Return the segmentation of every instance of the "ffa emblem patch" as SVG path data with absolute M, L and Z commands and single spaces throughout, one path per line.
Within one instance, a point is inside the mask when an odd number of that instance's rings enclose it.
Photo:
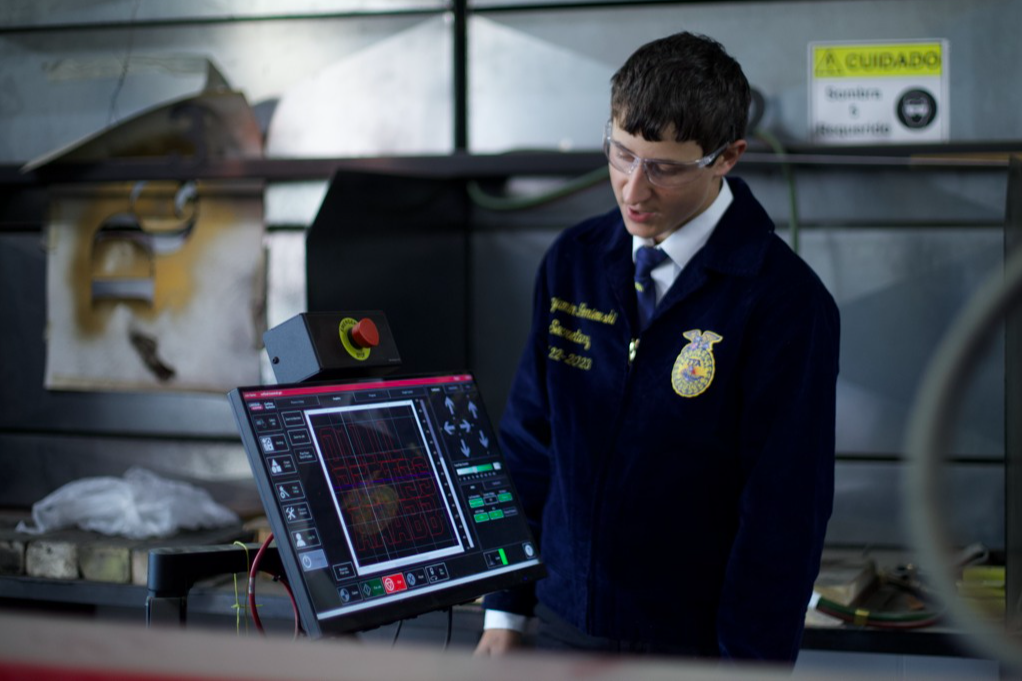
M 671 377 L 673 387 L 676 393 L 683 397 L 694 397 L 704 392 L 712 382 L 715 372 L 715 360 L 711 346 L 724 339 L 712 331 L 701 332 L 697 329 L 685 332 L 683 336 L 690 341 L 680 352 L 673 367 Z

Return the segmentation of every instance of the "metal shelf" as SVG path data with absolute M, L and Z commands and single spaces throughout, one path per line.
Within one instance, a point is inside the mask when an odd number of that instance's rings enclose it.
M 24 186 L 62 183 L 128 181 L 139 179 L 158 180 L 180 180 L 184 179 L 289 181 L 327 179 L 340 171 L 446 178 L 499 179 L 517 175 L 538 175 L 553 176 L 582 174 L 605 164 L 603 154 L 595 151 L 569 152 L 524 151 L 501 154 L 471 154 L 458 152 L 441 156 L 374 157 L 359 158 L 202 160 L 177 157 L 114 159 L 97 162 L 54 163 L 25 173 L 17 165 L 0 165 L 0 186 Z M 1022 141 L 967 144 L 871 147 L 826 147 L 794 144 L 783 154 L 772 153 L 766 146 L 753 142 L 741 161 L 742 166 L 886 167 L 913 169 L 1007 169 L 1010 156 L 1022 154 Z

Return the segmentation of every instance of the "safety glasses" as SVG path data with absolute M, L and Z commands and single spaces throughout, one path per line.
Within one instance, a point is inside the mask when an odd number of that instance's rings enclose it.
M 641 165 L 647 178 L 652 185 L 663 187 L 676 187 L 693 181 L 702 169 L 712 164 L 723 151 L 728 147 L 727 143 L 711 153 L 699 159 L 687 162 L 682 162 L 646 159 L 635 154 L 612 138 L 612 122 L 608 122 L 605 130 L 604 145 L 604 152 L 611 166 L 629 176 Z

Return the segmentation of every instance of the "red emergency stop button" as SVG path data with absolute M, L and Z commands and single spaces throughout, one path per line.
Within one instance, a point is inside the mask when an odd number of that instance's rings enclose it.
M 379 345 L 379 332 L 374 322 L 369 318 L 363 318 L 352 327 L 350 331 L 350 335 L 353 342 L 358 348 L 371 348 Z

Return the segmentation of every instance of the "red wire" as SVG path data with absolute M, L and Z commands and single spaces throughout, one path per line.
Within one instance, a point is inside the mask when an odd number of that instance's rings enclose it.
M 252 619 L 258 632 L 266 634 L 259 615 L 255 599 L 255 581 L 261 559 L 269 545 L 275 537 L 270 533 L 257 552 L 250 567 L 248 585 L 248 601 Z M 291 601 L 294 617 L 294 638 L 297 638 L 301 630 L 298 608 L 293 592 L 286 579 L 281 575 L 274 575 L 275 580 L 279 581 L 284 587 Z
M 252 562 L 249 573 L 248 587 L 247 591 L 248 595 L 249 608 L 253 622 L 258 632 L 266 634 L 258 613 L 255 598 L 255 582 L 258 571 L 258 566 L 265 551 L 273 539 L 273 534 L 270 533 L 257 552 Z

